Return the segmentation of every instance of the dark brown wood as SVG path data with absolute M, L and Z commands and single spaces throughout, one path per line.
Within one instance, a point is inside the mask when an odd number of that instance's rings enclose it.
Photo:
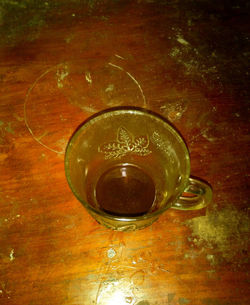
M 233 6 L 226 1 L 84 1 L 3 1 L 0 5 L 0 99 L 1 103 L 0 120 L 0 305 L 80 304 L 85 305 L 164 305 L 249 305 L 248 241 L 249 235 L 248 201 L 249 197 L 249 151 L 248 60 L 247 3 L 240 1 Z M 183 136 L 190 150 L 192 174 L 209 182 L 213 188 L 213 202 L 206 210 L 191 212 L 169 210 L 152 226 L 136 232 L 115 232 L 100 226 L 74 197 L 67 184 L 64 171 L 64 151 L 71 134 L 86 118 L 100 110 L 117 105 L 137 105 L 156 111 L 171 121 Z

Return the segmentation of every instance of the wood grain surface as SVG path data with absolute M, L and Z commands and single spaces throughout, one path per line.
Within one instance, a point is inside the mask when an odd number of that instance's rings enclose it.
M 0 235 L 0 304 L 7 305 L 184 305 L 248 305 L 250 301 L 248 252 L 249 246 L 249 115 L 248 70 L 249 58 L 248 5 L 246 1 L 194 1 L 190 0 L 178 1 L 72 1 L 6 1 L 0 2 Z M 70 137 L 76 128 L 89 116 L 103 109 L 120 105 L 133 105 L 153 110 L 169 119 L 182 134 L 190 150 L 192 175 L 208 181 L 213 186 L 213 201 L 207 209 L 193 212 L 169 210 L 150 227 L 134 232 L 116 232 L 99 225 L 86 211 L 69 190 L 64 171 L 64 151 Z

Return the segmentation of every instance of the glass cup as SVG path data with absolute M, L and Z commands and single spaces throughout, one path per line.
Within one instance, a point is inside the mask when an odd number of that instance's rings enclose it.
M 65 169 L 68 182 L 73 193 L 97 222 L 109 228 L 120 231 L 130 231 L 143 228 L 152 224 L 164 212 L 170 208 L 185 210 L 196 210 L 206 207 L 212 199 L 212 191 L 210 186 L 206 183 L 194 178 L 190 178 L 190 158 L 186 144 L 178 132 L 161 116 L 145 109 L 129 107 L 107 109 L 92 116 L 83 123 L 72 136 L 67 147 L 65 157 Z

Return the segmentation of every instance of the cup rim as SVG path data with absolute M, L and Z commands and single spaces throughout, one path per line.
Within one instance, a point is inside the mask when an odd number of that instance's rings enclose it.
M 73 194 L 82 205 L 89 211 L 111 220 L 127 222 L 150 219 L 158 216 L 171 207 L 171 206 L 175 201 L 154 212 L 150 213 L 146 213 L 142 215 L 138 216 L 127 216 L 113 215 L 109 214 L 104 211 L 97 209 L 92 206 L 86 201 L 81 198 L 75 190 L 73 185 L 71 181 L 68 166 L 68 157 L 70 153 L 71 148 L 83 129 L 87 128 L 90 122 L 97 118 L 111 112 L 119 112 L 123 111 L 126 113 L 133 112 L 137 112 L 141 114 L 145 113 L 161 120 L 165 124 L 167 124 L 171 131 L 175 136 L 186 152 L 187 160 L 187 173 L 185 181 L 182 182 L 182 186 L 180 192 L 176 195 L 176 200 L 179 198 L 188 184 L 188 180 L 190 176 L 190 156 L 188 148 L 186 143 L 184 139 L 179 132 L 176 127 L 163 116 L 158 113 L 148 109 L 140 107 L 126 106 L 119 106 L 105 109 L 94 114 L 90 116 L 81 123 L 73 133 L 69 140 L 65 151 L 64 158 L 64 163 L 66 179 L 71 190 Z

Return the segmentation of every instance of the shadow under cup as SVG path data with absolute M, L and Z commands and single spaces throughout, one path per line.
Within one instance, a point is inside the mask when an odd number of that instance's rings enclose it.
M 188 150 L 183 140 L 177 131 L 161 116 L 143 109 L 131 108 L 106 110 L 93 116 L 83 123 L 70 140 L 66 150 L 65 161 L 65 169 L 68 182 L 74 194 L 92 216 L 100 223 L 114 230 L 127 231 L 143 228 L 153 223 L 164 211 L 172 206 L 179 208 L 177 202 L 183 192 L 190 183 L 189 179 L 190 173 L 190 162 Z

